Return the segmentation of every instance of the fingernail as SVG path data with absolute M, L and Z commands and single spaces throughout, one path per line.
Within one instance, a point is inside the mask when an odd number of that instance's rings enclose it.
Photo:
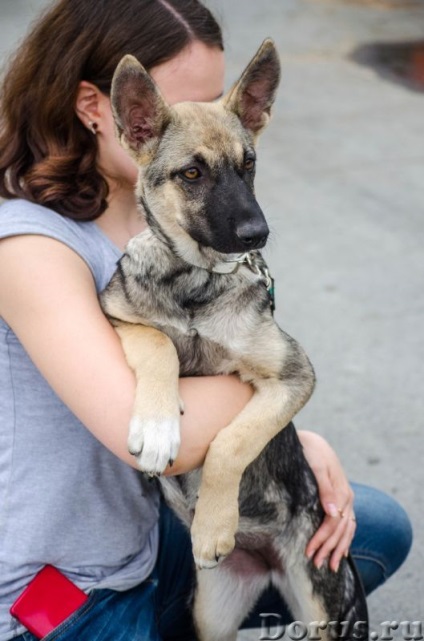
M 334 573 L 337 573 L 339 569 L 339 565 L 341 564 L 337 563 L 333 570 Z
M 309 560 L 313 557 L 316 551 L 317 550 L 313 549 L 308 552 L 306 552 L 306 555 Z
M 322 559 L 316 563 L 316 568 L 319 570 L 323 566 L 324 560 L 325 559 Z
M 338 510 L 336 505 L 332 503 L 327 503 L 327 506 L 329 514 L 333 517 L 337 517 L 338 515 Z

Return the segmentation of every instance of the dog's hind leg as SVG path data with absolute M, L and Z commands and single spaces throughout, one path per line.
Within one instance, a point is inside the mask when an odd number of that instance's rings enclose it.
M 363 641 L 368 638 L 368 618 L 365 594 L 351 557 L 342 559 L 338 572 L 331 571 L 325 563 L 319 570 L 304 554 L 309 541 L 323 520 L 323 510 L 320 504 L 316 480 L 305 458 L 302 446 L 292 423 L 279 433 L 267 446 L 255 462 L 245 472 L 240 490 L 240 510 L 242 517 L 258 518 L 264 524 L 278 524 L 276 531 L 271 532 L 274 553 L 279 560 L 272 575 L 273 582 L 299 625 L 311 626 L 311 638 L 320 638 L 326 641 L 330 638 L 341 638 L 345 641 Z
M 315 591 L 304 565 L 300 563 L 290 568 L 286 568 L 282 574 L 274 574 L 273 579 L 273 583 L 278 590 L 293 616 L 293 621 L 297 621 L 299 625 L 304 626 L 309 638 L 309 631 L 316 628 L 322 641 L 326 641 L 330 638 L 327 634 L 327 627 L 328 615 L 322 598 L 320 594 Z
M 214 569 L 197 571 L 197 586 L 194 605 L 194 619 L 199 641 L 235 641 L 238 629 L 257 601 L 260 595 L 269 583 L 269 572 L 247 574 L 236 570 L 239 564 L 238 555 L 243 553 L 236 549 L 228 559 Z M 245 562 L 241 558 L 240 565 Z
M 343 560 L 337 575 L 326 566 L 319 570 L 298 555 L 293 564 L 287 564 L 284 572 L 274 582 L 293 615 L 295 621 L 299 622 L 310 637 L 319 638 L 323 641 L 338 639 L 345 641 L 365 641 L 368 637 L 368 617 L 365 598 L 353 565 L 350 560 Z

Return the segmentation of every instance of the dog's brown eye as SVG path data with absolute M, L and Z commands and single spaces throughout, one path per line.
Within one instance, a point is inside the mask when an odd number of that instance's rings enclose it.
M 188 180 L 195 180 L 201 177 L 201 172 L 195 167 L 191 167 L 182 172 L 182 175 Z
M 254 169 L 255 165 L 255 160 L 251 158 L 249 158 L 245 160 L 244 165 L 244 169 L 247 171 L 251 171 Z

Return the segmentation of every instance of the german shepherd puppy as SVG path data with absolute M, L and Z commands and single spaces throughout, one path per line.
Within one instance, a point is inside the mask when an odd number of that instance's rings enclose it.
M 279 59 L 272 41 L 266 40 L 228 95 L 214 103 L 182 103 L 168 107 L 150 76 L 134 58 L 126 55 L 116 70 L 112 87 L 112 105 L 119 141 L 140 166 L 136 195 L 149 228 L 131 240 L 112 280 L 100 298 L 104 309 L 118 332 L 129 363 L 137 377 L 137 390 L 128 443 L 130 452 L 136 456 L 141 471 L 159 476 L 177 455 L 180 442 L 178 376 L 236 374 L 255 389 L 248 406 L 212 441 L 202 469 L 177 478 L 161 479 L 164 495 L 191 531 L 196 567 L 214 569 L 198 572 L 194 611 L 195 622 L 200 641 L 234 641 L 239 626 L 265 587 L 272 583 L 279 590 L 295 618 L 307 624 L 320 621 L 323 639 L 342 633 L 346 639 L 367 637 L 367 613 L 363 592 L 351 560 L 344 560 L 337 574 L 324 567 L 318 571 L 305 557 L 304 549 L 323 518 L 316 485 L 290 421 L 310 397 L 314 386 L 314 371 L 302 348 L 274 323 L 271 306 L 272 282 L 259 250 L 265 245 L 270 230 L 254 195 L 255 145 L 258 135 L 268 122 L 280 75 Z

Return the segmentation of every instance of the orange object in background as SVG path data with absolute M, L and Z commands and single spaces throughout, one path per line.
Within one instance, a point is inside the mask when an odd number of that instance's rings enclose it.
M 415 91 L 424 91 L 424 41 L 406 41 L 408 42 L 380 43 L 363 45 L 357 48 L 351 55 L 351 59 L 360 64 L 374 68 L 377 73 L 388 80 L 400 83 Z
M 424 43 L 423 43 L 412 50 L 411 61 L 411 77 L 414 82 L 415 83 L 424 90 Z

